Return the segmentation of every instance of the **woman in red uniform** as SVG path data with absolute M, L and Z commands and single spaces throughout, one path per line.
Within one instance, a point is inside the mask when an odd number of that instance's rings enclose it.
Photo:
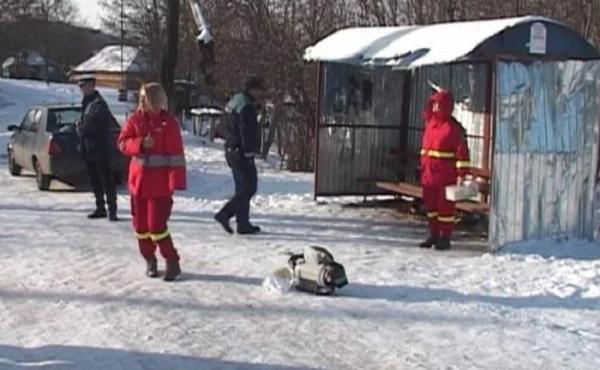
M 423 198 L 428 215 L 430 234 L 426 241 L 419 245 L 423 248 L 429 248 L 434 247 L 439 250 L 446 250 L 451 248 L 450 239 L 453 232 L 455 221 L 455 203 L 447 200 L 445 194 L 445 188 L 450 185 L 460 184 L 470 168 L 469 154 L 464 127 L 451 116 L 454 106 L 454 99 L 450 92 L 441 90 L 429 99 L 425 113 L 426 126 L 422 141 L 421 160 L 421 182 L 423 189 Z
M 181 273 L 178 253 L 174 246 L 167 224 L 173 204 L 172 196 L 175 190 L 186 190 L 186 174 L 184 152 L 179 125 L 175 118 L 167 113 L 167 99 L 164 89 L 157 83 L 149 83 L 142 86 L 139 96 L 140 102 L 138 108 L 123 127 L 118 140 L 119 149 L 126 155 L 131 157 L 128 185 L 131 196 L 131 210 L 133 218 L 133 225 L 137 235 L 140 252 L 147 262 L 147 276 L 158 277 L 157 262 L 155 251 L 157 246 L 166 261 L 165 281 L 172 281 Z

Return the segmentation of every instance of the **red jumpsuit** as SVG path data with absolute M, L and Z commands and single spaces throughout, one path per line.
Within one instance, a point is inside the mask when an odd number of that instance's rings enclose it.
M 426 126 L 422 141 L 421 160 L 421 182 L 423 189 L 423 198 L 427 213 L 431 235 L 450 238 L 454 228 L 455 220 L 455 203 L 447 200 L 445 194 L 445 188 L 449 185 L 456 184 L 459 176 L 464 177 L 470 167 L 469 151 L 463 127 L 452 116 L 454 101 L 452 94 L 448 91 L 442 90 L 431 97 L 427 104 L 425 114 Z M 438 112 L 433 112 L 433 104 L 438 102 L 439 108 Z
M 132 157 L 130 161 L 128 186 L 131 196 L 131 210 L 133 218 L 133 225 L 137 235 L 140 253 L 147 259 L 154 258 L 156 246 L 158 246 L 163 257 L 167 260 L 179 260 L 179 256 L 173 244 L 167 224 L 173 204 L 172 196 L 175 190 L 186 190 L 186 174 L 184 152 L 180 129 L 177 120 L 164 111 L 157 113 L 145 113 L 138 111 L 130 117 L 122 129 L 118 139 L 119 149 L 126 155 Z M 150 148 L 144 148 L 143 143 L 144 137 L 150 135 L 154 140 L 154 145 Z

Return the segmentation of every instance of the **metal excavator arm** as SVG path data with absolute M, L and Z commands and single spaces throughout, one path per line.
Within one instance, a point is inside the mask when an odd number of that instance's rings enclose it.
M 200 59 L 198 63 L 199 68 L 204 80 L 204 86 L 209 92 L 213 90 L 215 83 L 213 76 L 213 67 L 215 63 L 214 40 L 210 25 L 208 21 L 206 9 L 202 6 L 203 0 L 188 0 L 189 5 L 198 30 L 197 43 L 200 53 Z
M 188 0 L 198 31 L 197 40 L 200 45 L 208 45 L 213 41 L 213 37 L 211 31 L 210 26 L 207 20 L 206 13 L 205 9 L 203 8 L 201 0 Z

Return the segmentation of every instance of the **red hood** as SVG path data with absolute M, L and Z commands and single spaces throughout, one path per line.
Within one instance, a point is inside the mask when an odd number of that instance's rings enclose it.
M 441 90 L 432 96 L 428 100 L 424 114 L 426 120 L 429 121 L 433 118 L 441 120 L 445 120 L 450 119 L 454 108 L 454 99 L 452 93 L 446 90 Z M 433 105 L 437 102 L 440 107 L 439 111 L 434 113 L 432 109 Z

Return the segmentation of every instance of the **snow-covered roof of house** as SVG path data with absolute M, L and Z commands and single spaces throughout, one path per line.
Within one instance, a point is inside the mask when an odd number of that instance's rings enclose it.
M 547 27 L 555 25 L 567 30 L 568 37 L 573 37 L 574 32 L 555 20 L 538 16 L 526 16 L 522 17 L 464 22 L 443 23 L 423 26 L 416 25 L 397 27 L 377 27 L 349 28 L 338 31 L 305 50 L 304 60 L 312 61 L 337 62 L 355 64 L 383 64 L 409 68 L 427 65 L 448 63 L 465 59 L 480 46 L 506 30 L 522 25 L 541 23 Z M 529 28 L 519 33 L 515 48 L 529 48 Z M 566 52 L 569 46 L 560 44 L 560 52 Z M 548 36 L 547 43 L 557 42 Z M 508 45 L 502 44 L 501 48 L 506 49 Z M 582 37 L 582 41 L 593 49 Z M 505 44 L 514 40 L 505 40 Z M 591 54 L 586 48 L 585 53 Z
M 122 65 L 125 72 L 142 73 L 149 71 L 149 66 L 146 60 L 140 50 L 134 47 L 128 46 L 123 46 L 123 63 L 121 63 L 121 45 L 111 45 L 104 48 L 89 59 L 85 61 L 73 69 L 73 72 L 83 73 L 84 72 L 122 72 Z
M 223 114 L 223 111 L 219 109 L 212 107 L 197 107 L 191 109 L 190 112 L 193 115 L 206 115 L 219 116 Z
M 12 57 L 8 57 L 2 64 L 2 68 L 7 68 L 15 64 L 16 62 L 16 58 Z
M 18 57 L 9 57 L 2 63 L 2 67 L 6 68 L 19 62 L 20 59 L 26 65 L 32 67 L 39 67 L 46 66 L 46 61 L 38 52 L 34 51 L 28 51 L 26 50 L 19 53 Z

